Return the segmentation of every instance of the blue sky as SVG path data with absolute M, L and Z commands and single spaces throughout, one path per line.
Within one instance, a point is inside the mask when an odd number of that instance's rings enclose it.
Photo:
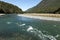
M 40 0 L 1 0 L 12 4 L 13 4 L 17 6 L 23 10 L 24 11 L 34 6 L 35 6 L 40 2 L 42 1 Z

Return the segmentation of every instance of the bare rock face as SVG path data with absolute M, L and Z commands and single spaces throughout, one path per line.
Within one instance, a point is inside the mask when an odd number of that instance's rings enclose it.
M 27 10 L 26 12 L 37 12 L 40 13 L 38 12 L 42 13 L 40 12 L 44 13 L 48 13 L 46 12 L 50 13 L 54 13 L 59 12 L 60 14 L 60 0 L 42 0 L 39 4 L 34 7 Z M 58 10 L 58 11 L 57 12 L 57 10 Z
M 0 13 L 22 13 L 22 10 L 16 6 L 9 3 L 4 2 L 0 1 Z

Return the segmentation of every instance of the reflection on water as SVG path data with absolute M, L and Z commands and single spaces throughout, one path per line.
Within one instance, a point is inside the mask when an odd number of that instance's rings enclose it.
M 60 40 L 60 22 L 56 21 L 48 21 L 44 20 L 32 19 L 19 16 L 18 16 L 15 14 L 12 15 L 12 14 L 9 15 L 8 13 L 7 15 L 1 16 L 0 19 L 0 40 Z

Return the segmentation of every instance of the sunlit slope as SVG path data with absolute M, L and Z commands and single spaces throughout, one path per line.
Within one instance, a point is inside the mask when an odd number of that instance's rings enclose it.
M 46 12 L 51 13 L 51 12 L 55 13 L 56 12 L 60 12 L 60 0 L 42 0 L 38 5 L 27 10 L 26 12 L 40 12 L 45 13 Z
M 21 13 L 23 11 L 21 9 L 16 6 L 12 4 L 0 1 L 0 13 Z

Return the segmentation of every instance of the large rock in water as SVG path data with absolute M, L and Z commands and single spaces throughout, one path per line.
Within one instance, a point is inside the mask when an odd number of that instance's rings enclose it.
M 22 13 L 22 10 L 16 6 L 9 3 L 8 3 L 1 1 L 0 2 L 0 13 Z
M 37 12 L 40 13 L 38 12 L 42 13 L 40 12 L 44 13 L 48 13 L 46 12 L 50 13 L 54 13 L 59 12 L 60 14 L 60 0 L 42 0 L 39 4 L 34 7 L 31 8 L 26 11 L 27 12 Z

